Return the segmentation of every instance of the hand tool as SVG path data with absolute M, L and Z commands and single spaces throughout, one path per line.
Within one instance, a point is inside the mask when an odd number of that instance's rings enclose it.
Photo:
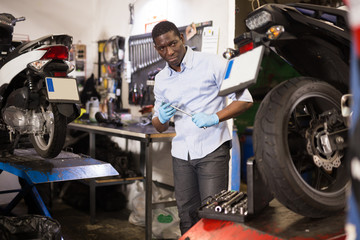
M 226 215 L 231 209 L 231 205 L 240 199 L 244 197 L 244 193 L 240 192 L 235 192 L 231 197 L 227 198 L 225 202 L 224 202 L 219 206 L 215 208 L 215 211 L 221 212 L 224 208 Z
M 146 41 L 147 49 L 147 65 L 151 65 L 152 64 L 151 59 L 150 48 L 151 50 L 151 43 L 149 37 Z
M 189 116 L 192 117 L 192 114 L 189 113 L 171 104 L 170 106 L 184 114 Z
M 134 50 L 133 41 L 131 41 L 130 43 L 129 41 L 129 46 L 130 50 L 129 59 L 131 63 L 131 73 L 135 72 L 134 71 Z
M 186 115 L 190 116 L 191 118 L 192 116 L 193 115 L 189 113 L 173 105 L 170 105 L 170 106 L 179 111 Z M 204 129 L 206 129 L 206 127 L 201 127 Z
M 214 195 L 214 197 L 211 197 L 207 202 L 207 204 L 210 204 L 215 201 L 219 200 L 219 198 L 229 193 L 231 191 L 227 190 L 222 190 L 221 192 Z
M 139 44 L 139 40 L 136 40 L 135 51 L 135 56 L 136 62 L 135 71 L 139 70 L 139 65 L 140 59 L 139 55 L 141 54 L 139 54 L 140 50 Z
M 143 52 L 142 59 L 142 68 L 145 68 L 147 66 L 146 61 L 147 52 L 146 49 L 146 39 L 143 39 L 142 42 L 142 54 Z
M 220 195 L 216 196 L 215 195 L 215 200 L 218 201 L 222 201 L 222 202 L 230 198 L 234 195 L 234 191 L 229 190 L 224 193 Z
M 209 209 L 213 209 L 217 206 L 218 206 L 220 202 L 219 202 L 215 200 L 216 201 L 214 201 L 205 207 L 205 208 Z
M 247 198 L 244 199 L 240 201 L 240 202 L 233 206 L 232 210 L 232 214 L 234 214 L 239 211 L 239 212 L 242 216 L 244 208 L 247 208 Z
M 142 42 L 143 48 L 143 68 L 147 67 L 147 50 L 146 39 L 143 39 L 143 44 Z
M 247 202 L 242 206 L 240 208 L 240 214 L 243 215 L 247 215 L 248 211 L 247 210 Z
M 230 200 L 236 195 L 237 195 L 237 192 L 235 191 L 233 192 L 229 193 L 231 194 L 225 195 L 227 196 L 223 199 L 221 200 L 225 201 L 225 203 Z M 221 212 L 223 208 L 224 202 L 223 205 L 222 203 L 220 207 L 219 205 L 215 207 L 215 212 Z
M 221 207 L 224 209 L 224 213 L 226 214 L 230 212 L 231 210 L 231 206 L 235 203 L 241 199 L 245 196 L 245 194 L 241 192 L 240 192 L 234 196 L 234 197 L 223 204 L 222 205 Z
M 143 46 L 142 41 L 144 40 L 140 39 L 139 42 L 139 69 L 142 69 L 143 67 Z
M 153 46 L 151 38 L 149 38 L 148 41 L 148 49 L 149 61 L 149 65 L 152 65 L 154 63 L 152 54 L 152 50 Z
M 229 189 L 228 191 L 226 190 L 222 190 L 222 191 L 214 196 L 214 199 L 217 200 L 222 197 L 228 194 L 229 193 L 230 193 Z
M 231 193 L 231 191 L 222 190 L 220 193 L 216 194 L 212 200 L 213 200 L 212 202 L 208 203 L 209 204 L 205 207 L 208 208 L 212 209 L 214 208 L 218 205 L 225 196 Z
M 136 72 L 138 68 L 137 65 L 138 65 L 137 52 L 138 51 L 137 48 L 137 40 L 134 40 L 133 43 L 133 63 L 134 61 L 133 66 L 134 72 Z

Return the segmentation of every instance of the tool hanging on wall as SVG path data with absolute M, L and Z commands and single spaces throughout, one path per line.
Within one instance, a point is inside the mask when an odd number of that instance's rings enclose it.
M 130 17 L 129 24 L 131 24 L 131 26 L 134 22 L 134 3 L 129 3 L 129 7 Z
M 105 42 L 104 47 L 102 52 L 103 54 L 104 63 L 109 66 L 112 67 L 119 67 L 123 62 L 124 58 L 124 54 L 125 38 L 120 36 L 112 36 Z M 111 54 L 109 54 L 109 50 L 111 50 Z
M 129 43 L 129 59 L 131 62 L 131 72 L 133 73 L 145 68 L 155 63 L 160 61 L 161 59 L 160 55 L 158 54 L 153 45 L 153 42 L 152 37 L 145 37 L 145 38 L 130 40 Z
M 196 27 L 195 23 L 190 24 L 192 25 L 187 26 L 185 30 L 186 40 L 190 40 L 191 38 L 197 34 Z
M 105 98 L 110 97 L 116 96 L 115 105 L 115 109 L 119 110 L 122 109 L 121 93 L 122 81 L 122 73 L 124 60 L 125 38 L 120 36 L 115 35 L 111 37 L 105 41 L 99 41 L 99 73 L 99 77 L 100 81 L 109 79 L 114 81 L 110 89 L 106 87 L 106 94 Z

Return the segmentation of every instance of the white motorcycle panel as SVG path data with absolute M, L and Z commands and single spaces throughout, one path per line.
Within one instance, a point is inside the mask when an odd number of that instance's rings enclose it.
M 31 51 L 27 53 L 21 54 L 23 55 L 18 56 L 5 64 L 0 70 L 0 85 L 2 85 L 10 82 L 15 76 L 26 68 L 28 63 L 38 60 L 46 53 L 46 50 L 37 50 L 35 51 Z

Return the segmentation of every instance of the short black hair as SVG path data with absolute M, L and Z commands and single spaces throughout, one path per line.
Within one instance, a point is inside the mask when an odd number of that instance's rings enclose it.
M 181 35 L 178 29 L 175 24 L 169 21 L 163 21 L 155 25 L 152 31 L 152 36 L 154 43 L 156 38 L 161 35 L 171 31 L 175 31 L 174 32 L 177 36 L 181 37 Z

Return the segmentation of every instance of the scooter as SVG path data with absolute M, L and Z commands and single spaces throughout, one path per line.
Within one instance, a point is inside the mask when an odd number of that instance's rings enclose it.
M 306 4 L 266 4 L 255 10 L 248 15 L 245 22 L 249 31 L 242 34 L 234 39 L 237 49 L 227 49 L 223 56 L 231 60 L 240 58 L 246 54 L 254 55 L 254 58 L 247 58 L 247 62 L 251 61 L 251 66 L 259 66 L 256 70 L 256 75 L 266 67 L 262 63 L 264 58 L 271 55 L 276 56 L 298 73 L 296 77 L 288 79 L 276 84 L 270 83 L 259 84 L 260 79 L 256 79 L 247 85 L 261 103 L 255 116 L 253 132 L 253 144 L 256 164 L 261 175 L 276 199 L 291 210 L 305 216 L 315 218 L 328 216 L 343 210 L 346 204 L 346 190 L 349 185 L 349 174 L 346 168 L 346 156 L 348 125 L 341 113 L 341 97 L 349 91 L 350 31 L 347 18 L 347 11 L 329 7 Z M 243 69 L 242 75 L 246 74 L 247 69 Z M 274 73 L 280 69 L 272 69 Z
M 25 42 L 13 41 L 13 29 L 17 22 L 24 21 L 25 17 L 17 18 L 7 13 L 0 13 L 0 127 L 1 155 L 12 154 L 17 146 L 21 137 L 28 136 L 33 147 L 42 158 L 54 158 L 61 152 L 65 141 L 67 124 L 80 115 L 80 107 L 76 104 L 80 102 L 76 79 L 66 76 L 75 68 L 69 61 L 69 52 L 72 42 L 72 37 L 67 35 L 48 35 L 32 41 Z

